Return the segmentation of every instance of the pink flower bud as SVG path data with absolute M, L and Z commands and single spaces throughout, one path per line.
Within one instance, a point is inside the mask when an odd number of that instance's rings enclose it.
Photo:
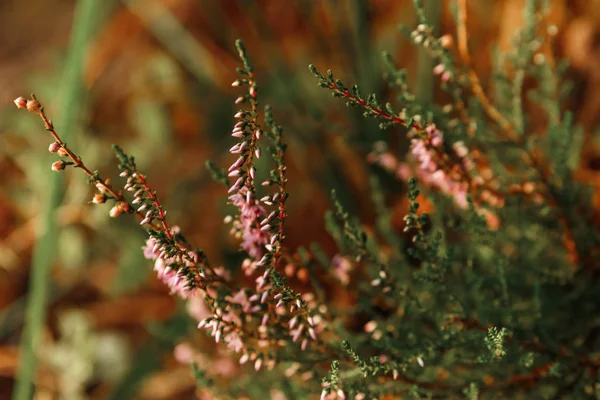
M 228 193 L 230 193 L 235 191 L 239 189 L 242 185 L 244 181 L 244 178 L 242 177 L 238 179 L 234 184 L 228 191 Z
M 57 172 L 65 169 L 67 163 L 61 160 L 53 163 L 51 167 L 52 170 Z
M 18 98 L 14 100 L 14 102 L 18 109 L 22 109 L 26 108 L 27 102 L 27 100 L 23 97 L 18 97 Z
M 261 151 L 260 148 L 257 148 L 255 151 L 256 158 L 259 159 L 260 159 L 261 155 Z
M 235 80 L 231 85 L 232 87 L 236 87 L 240 86 L 240 82 L 239 80 Z
M 245 101 L 245 98 L 242 96 L 238 97 L 235 101 L 235 104 L 239 104 Z
M 235 163 L 230 166 L 228 170 L 231 171 L 235 169 L 236 169 L 241 166 L 244 161 L 244 156 L 240 156 L 236 161 Z
M 116 205 L 112 207 L 109 213 L 109 216 L 114 218 L 119 216 L 122 212 L 118 206 L 119 205 Z
M 433 72 L 435 75 L 439 75 L 443 73 L 445 70 L 445 68 L 443 64 L 439 64 L 434 67 Z
M 57 151 L 57 154 L 61 157 L 67 156 L 67 151 L 64 147 L 60 147 Z
M 51 143 L 48 149 L 50 153 L 56 153 L 61 147 L 61 146 L 58 142 L 55 142 Z

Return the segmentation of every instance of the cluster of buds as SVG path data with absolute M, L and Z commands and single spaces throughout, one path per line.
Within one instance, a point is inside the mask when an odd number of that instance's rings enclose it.
M 345 400 L 346 396 L 345 392 L 340 388 L 332 388 L 330 383 L 325 382 L 321 385 L 324 387 L 319 400 Z M 365 394 L 360 394 L 355 396 L 355 400 L 361 400 L 365 398 Z
M 410 36 L 412 40 L 415 44 L 422 45 L 427 49 L 429 49 L 435 52 L 440 52 L 444 49 L 450 49 L 453 45 L 453 39 L 451 35 L 447 34 L 437 38 L 433 35 L 433 29 L 429 26 L 425 24 L 421 23 L 414 30 L 410 32 Z
M 256 197 L 255 181 L 256 171 L 254 164 L 254 158 L 261 158 L 261 150 L 257 142 L 262 137 L 262 131 L 258 121 L 257 86 L 252 74 L 252 69 L 242 44 L 238 41 L 237 45 L 240 57 L 244 63 L 243 77 L 233 82 L 232 86 L 236 87 L 248 85 L 248 93 L 241 96 L 236 100 L 236 105 L 248 101 L 250 102 L 250 110 L 239 110 L 234 117 L 239 120 L 235 125 L 231 135 L 241 140 L 230 149 L 230 153 L 234 154 L 238 157 L 228 169 L 228 176 L 236 180 L 229 188 L 229 200 L 239 211 L 238 216 L 226 218 L 226 222 L 233 222 L 231 234 L 242 240 L 241 247 L 251 258 L 242 265 L 248 275 L 256 268 L 256 260 L 263 257 L 269 238 L 268 227 L 261 223 L 267 215 L 266 210 L 260 204 Z
M 413 129 L 410 133 L 411 137 L 410 154 L 416 165 L 414 173 L 424 184 L 437 189 L 451 197 L 460 208 L 468 208 L 467 193 L 477 201 L 476 206 L 484 215 L 491 230 L 499 226 L 498 216 L 483 207 L 477 207 L 477 203 L 484 203 L 496 208 L 501 208 L 504 204 L 504 198 L 498 191 L 498 183 L 489 167 L 481 167 L 478 175 L 471 177 L 465 175 L 474 171 L 475 159 L 463 141 L 457 141 L 448 150 L 444 144 L 443 133 L 433 124 L 429 124 L 422 130 Z M 401 162 L 387 150 L 385 143 L 377 142 L 374 147 L 374 151 L 367 156 L 368 161 L 379 165 L 402 180 L 407 181 L 414 174 L 410 164 Z
M 353 269 L 353 265 L 351 261 L 346 257 L 339 254 L 336 254 L 332 259 L 331 263 L 333 268 L 333 272 L 335 276 L 343 286 L 347 286 L 350 282 L 350 274 Z
M 14 104 L 16 105 L 18 109 L 27 109 L 27 111 L 34 113 L 38 113 L 43 110 L 43 109 L 39 101 L 38 101 L 33 95 L 31 99 L 27 99 L 23 97 L 18 97 L 18 98 L 14 100 Z
M 442 62 L 433 68 L 433 71 L 434 75 L 438 75 L 441 76 L 441 80 L 444 82 L 448 82 L 452 77 L 452 74 L 448 71 L 447 71 L 445 66 Z
M 117 216 L 123 212 L 131 212 L 135 206 L 135 212 L 141 219 L 140 224 L 149 226 L 149 238 L 144 249 L 144 254 L 146 258 L 154 261 L 154 268 L 159 278 L 170 288 L 172 293 L 186 299 L 197 294 L 198 289 L 206 290 L 207 285 L 214 281 L 220 281 L 224 279 L 217 275 L 214 269 L 211 269 L 203 252 L 199 250 L 192 250 L 177 226 L 170 228 L 166 219 L 166 213 L 158 199 L 156 192 L 149 187 L 146 176 L 138 172 L 134 159 L 126 155 L 120 147 L 113 146 L 119 162 L 120 176 L 127 179 L 124 189 L 132 193 L 134 198 L 131 204 L 119 201 L 111 211 L 111 216 Z M 102 195 L 106 187 L 98 187 Z
M 455 142 L 452 147 L 452 153 L 450 157 L 445 150 L 443 134 L 434 124 L 429 124 L 420 133 L 414 130 L 410 132 L 411 138 L 410 152 L 418 164 L 418 174 L 424 183 L 437 188 L 444 193 L 452 197 L 457 205 L 463 208 L 467 207 L 467 197 L 469 186 L 463 174 L 473 168 L 473 163 L 468 154 L 468 149 L 462 141 Z M 453 158 L 459 161 L 454 163 Z
M 93 197 L 90 203 L 95 204 L 104 204 L 109 198 L 117 201 L 108 214 L 112 217 L 116 217 L 123 213 L 128 213 L 132 212 L 132 208 L 120 192 L 114 191 L 110 185 L 108 179 L 102 179 L 98 172 L 92 172 L 75 153 L 70 150 L 55 130 L 53 124 L 47 117 L 44 112 L 44 108 L 33 94 L 29 100 L 21 97 L 14 100 L 15 105 L 20 109 L 25 109 L 40 116 L 44 123 L 46 130 L 53 136 L 53 142 L 48 146 L 48 151 L 66 159 L 61 159 L 52 163 L 51 169 L 56 172 L 64 170 L 68 165 L 74 165 L 86 173 L 90 179 L 89 182 L 94 185 L 98 191 Z
M 143 248 L 145 258 L 154 261 L 154 268 L 160 280 L 168 286 L 173 294 L 185 299 L 195 296 L 205 297 L 210 283 L 225 280 L 213 269 L 208 268 L 208 262 L 200 250 L 189 250 L 189 246 L 181 235 L 179 227 L 175 226 L 169 230 L 168 235 L 161 231 L 152 234 Z

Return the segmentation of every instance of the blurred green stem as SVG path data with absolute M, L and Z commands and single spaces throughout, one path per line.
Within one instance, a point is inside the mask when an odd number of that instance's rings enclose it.
M 24 329 L 21 340 L 20 359 L 13 396 L 13 400 L 30 400 L 33 396 L 33 386 L 38 363 L 37 355 L 42 337 L 42 331 L 47 312 L 48 294 L 51 283 L 50 278 L 50 270 L 56 254 L 56 210 L 61 201 L 61 174 L 52 173 L 48 167 L 49 181 L 42 216 L 38 230 L 38 237 L 34 250 L 30 274 L 30 282 Z M 73 130 L 75 118 L 80 110 L 81 98 L 81 85 L 82 67 L 86 43 L 97 18 L 100 5 L 105 3 L 95 0 L 79 0 L 77 4 L 68 52 L 61 84 L 62 92 L 56 108 L 61 112 L 55 124 L 61 131 L 62 137 L 67 139 Z
M 421 104 L 426 105 L 432 103 L 434 92 L 434 85 L 435 81 L 433 77 L 434 60 L 432 58 L 424 48 L 420 47 L 418 53 L 418 73 L 416 89 L 416 95 L 417 99 Z M 439 0 L 424 0 L 424 8 L 425 14 L 435 34 L 438 34 L 441 19 L 443 2 Z

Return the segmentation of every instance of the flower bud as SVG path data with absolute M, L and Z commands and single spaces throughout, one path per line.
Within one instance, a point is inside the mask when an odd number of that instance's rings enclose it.
M 451 35 L 447 34 L 445 35 L 443 35 L 440 39 L 440 43 L 442 47 L 447 49 L 448 48 L 452 47 L 453 43 L 453 39 Z
M 27 104 L 27 100 L 23 97 L 18 97 L 18 98 L 14 100 L 14 102 L 18 109 L 21 109 L 26 108 Z
M 113 206 L 109 212 L 109 216 L 115 218 L 119 216 L 122 212 L 118 204 L 114 206 Z
M 130 207 L 128 203 L 124 202 L 119 202 L 110 210 L 109 215 L 112 217 L 116 217 L 123 213 L 124 212 L 129 212 L 131 208 Z
M 55 142 L 51 143 L 48 149 L 50 153 L 56 153 L 61 147 L 61 146 L 58 142 Z
M 36 100 L 27 100 L 26 107 L 28 111 L 33 113 L 37 113 L 39 112 L 41 108 L 41 104 Z
M 57 150 L 57 154 L 61 157 L 67 156 L 68 154 L 65 148 L 63 147 L 61 147 Z
M 92 200 L 92 203 L 96 204 L 100 204 L 105 203 L 106 199 L 106 196 L 98 193 L 99 194 L 95 194 Z
M 52 170 L 57 172 L 65 169 L 67 163 L 61 160 L 53 163 L 51 167 Z

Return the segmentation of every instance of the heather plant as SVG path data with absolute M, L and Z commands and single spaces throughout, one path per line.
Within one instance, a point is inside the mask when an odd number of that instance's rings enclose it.
M 197 329 L 227 351 L 225 356 L 252 367 L 233 367 L 240 379 L 223 381 L 214 371 L 214 362 L 188 339 L 174 349 L 177 360 L 189 364 L 203 398 L 319 398 L 323 399 L 432 398 L 592 398 L 600 396 L 597 298 L 600 239 L 588 186 L 573 179 L 581 148 L 580 133 L 564 100 L 569 87 L 565 65 L 553 57 L 552 42 L 557 29 L 548 22 L 549 2 L 526 1 L 523 29 L 516 33 L 514 52 L 495 57 L 493 96 L 483 86 L 471 65 L 466 28 L 466 0 L 456 1 L 457 35 L 438 35 L 425 16 L 421 2 L 415 1 L 420 24 L 413 30 L 402 28 L 413 43 L 426 50 L 434 61 L 433 73 L 445 95 L 446 104 L 425 104 L 410 92 L 406 71 L 397 68 L 390 55 L 384 53 L 385 76 L 397 97 L 385 102 L 337 79 L 331 70 L 323 73 L 313 64 L 309 68 L 318 85 L 380 123 L 386 134 L 407 137 L 403 152 L 391 146 L 396 141 L 373 141 L 371 150 L 361 154 L 371 175 L 371 199 L 377 218 L 371 225 L 351 214 L 335 190 L 331 192 L 331 211 L 326 214 L 326 229 L 337 245 L 337 253 L 330 257 L 316 243 L 308 248 L 286 248 L 286 231 L 303 228 L 286 225 L 288 193 L 284 128 L 276 123 L 273 109 L 259 105 L 261 98 L 252 63 L 241 41 L 235 42 L 242 63 L 233 86 L 240 89 L 232 131 L 231 165 L 223 167 L 206 162 L 215 180 L 223 184 L 231 213 L 223 218 L 244 257 L 239 266 L 214 265 L 203 250 L 195 248 L 168 216 L 147 176 L 139 170 L 133 157 L 114 145 L 123 185 L 114 184 L 89 167 L 63 140 L 36 97 L 15 99 L 16 106 L 40 116 L 52 140 L 48 150 L 60 157 L 50 167 L 57 172 L 78 167 L 96 189 L 90 203 L 110 205 L 109 216 L 133 215 L 149 235 L 142 252 L 171 293 L 184 301 Z M 401 226 L 392 222 L 391 202 L 396 201 L 397 186 L 405 189 L 409 204 Z M 527 112 L 534 108 L 544 110 L 545 120 L 534 124 Z M 350 308 L 333 301 L 342 291 L 354 299 Z M 299 270 L 309 271 L 308 285 L 297 285 Z M 266 164 L 257 160 L 270 156 L 270 170 L 260 171 Z

